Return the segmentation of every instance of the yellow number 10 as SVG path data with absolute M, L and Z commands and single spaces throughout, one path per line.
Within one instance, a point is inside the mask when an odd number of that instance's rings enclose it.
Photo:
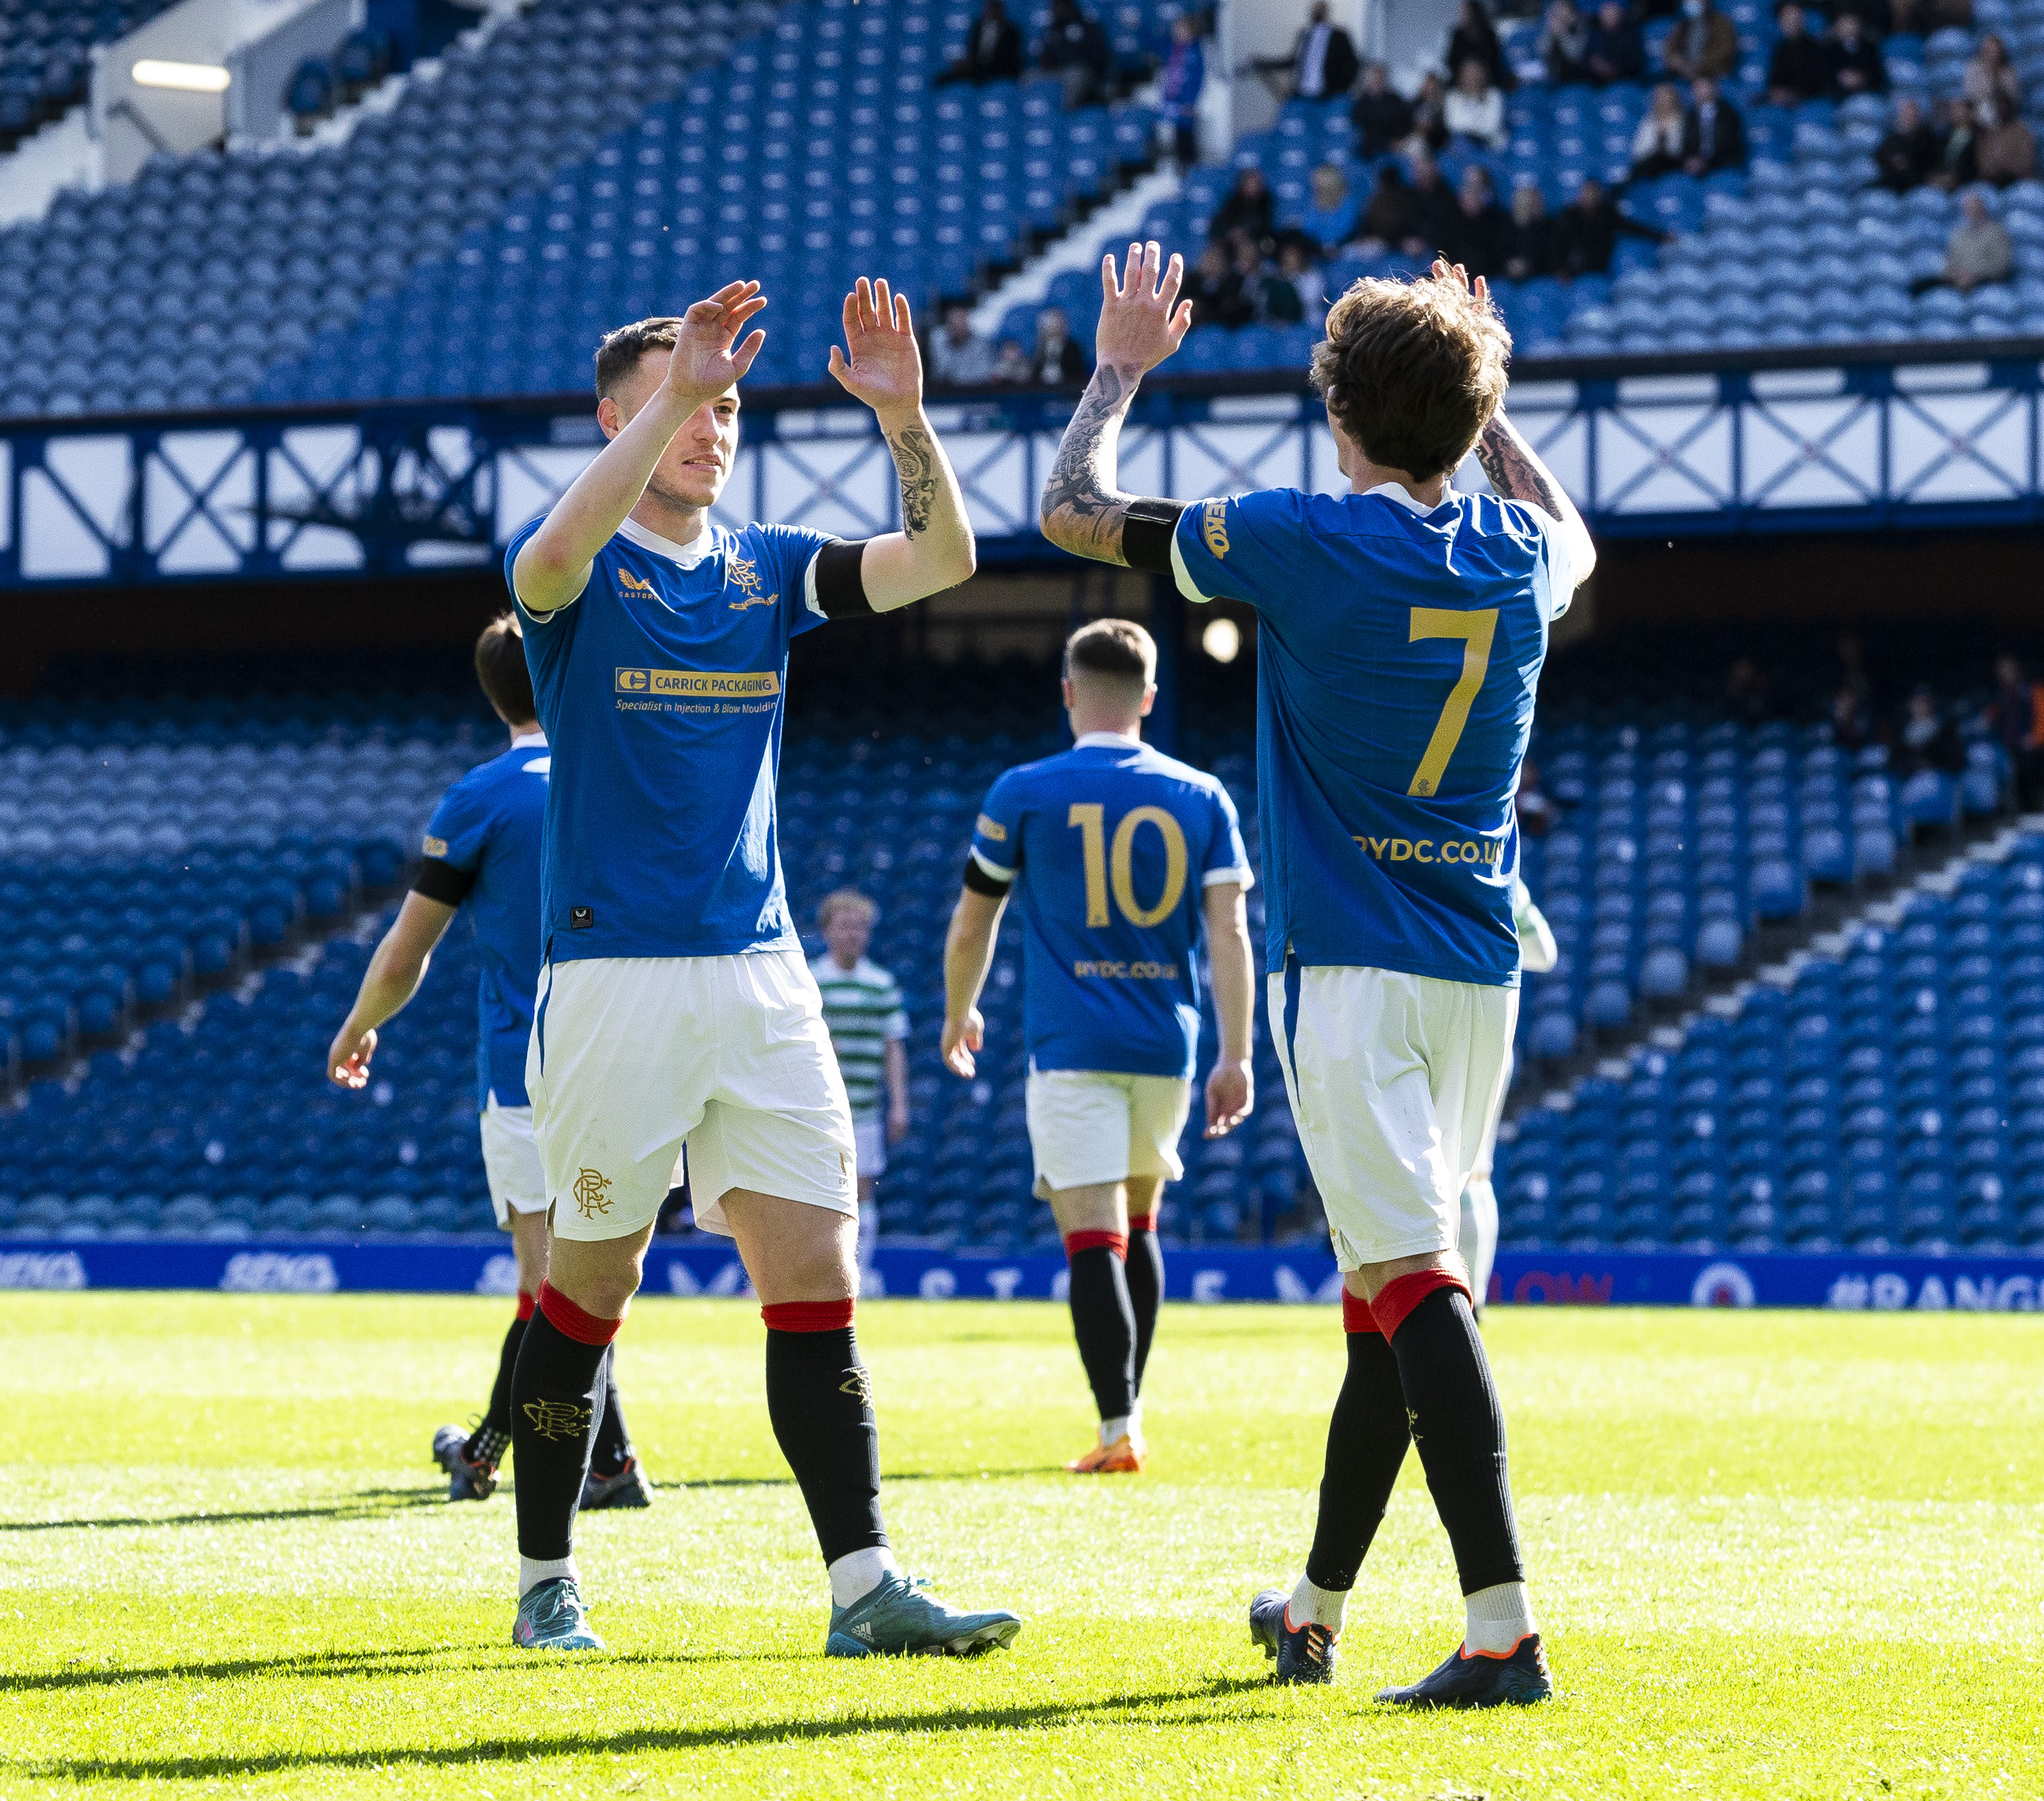
M 1109 849 L 1105 839 L 1103 804 L 1072 803 L 1068 810 L 1068 826 L 1081 831 L 1085 873 L 1087 926 L 1104 927 L 1111 923 L 1108 903 L 1110 885 L 1115 902 L 1129 923 L 1142 928 L 1155 926 L 1170 914 L 1183 897 L 1188 873 L 1188 853 L 1182 830 L 1174 816 L 1158 806 L 1141 806 L 1131 810 L 1118 824 Z M 1155 906 L 1146 909 L 1137 901 L 1133 886 L 1132 857 L 1135 831 L 1143 823 L 1156 826 L 1165 845 L 1166 863 L 1164 885 Z
M 1408 643 L 1440 638 L 1462 638 L 1466 641 L 1462 672 L 1450 693 L 1407 793 L 1421 797 L 1434 795 L 1466 724 L 1473 702 L 1487 671 L 1498 613 L 1496 609 L 1466 612 L 1427 608 L 1412 608 Z

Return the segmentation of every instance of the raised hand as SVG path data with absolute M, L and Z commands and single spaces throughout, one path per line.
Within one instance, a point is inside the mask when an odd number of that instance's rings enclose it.
M 975 1054 L 984 1046 L 984 1020 L 978 1008 L 969 1008 L 962 1020 L 946 1019 L 941 1035 L 940 1051 L 942 1060 L 954 1073 L 968 1079 L 976 1073 Z
M 1472 286 L 1465 267 L 1458 263 L 1452 263 L 1444 256 L 1437 256 L 1431 267 L 1431 278 L 1435 280 L 1451 282 L 1461 286 L 1465 292 L 1471 292 L 1480 305 L 1488 301 L 1489 295 L 1487 278 L 1478 275 Z
M 1102 264 L 1103 307 L 1096 340 L 1097 365 L 1124 369 L 1135 365 L 1144 374 L 1177 351 L 1192 322 L 1192 302 L 1178 298 L 1184 279 L 1184 260 L 1175 253 L 1164 266 L 1158 244 L 1131 244 L 1123 277 L 1118 277 L 1113 254 L 1106 255 Z
M 709 298 L 690 305 L 682 318 L 665 384 L 670 393 L 693 409 L 724 393 L 747 373 L 766 339 L 763 329 L 755 328 L 733 350 L 734 341 L 743 324 L 767 305 L 757 282 L 733 282 Z
M 843 304 L 845 346 L 832 345 L 828 371 L 841 386 L 884 419 L 920 409 L 923 389 L 922 368 L 907 297 L 890 293 L 888 282 L 861 277 Z

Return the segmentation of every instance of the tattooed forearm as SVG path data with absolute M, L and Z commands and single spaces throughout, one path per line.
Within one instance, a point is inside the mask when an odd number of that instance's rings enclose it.
M 1097 560 L 1123 564 L 1122 539 L 1126 508 L 1132 497 L 1115 486 L 1116 450 L 1121 421 L 1132 401 L 1139 378 L 1104 363 L 1099 366 L 1066 431 L 1043 492 L 1040 511 L 1044 534 L 1059 547 Z
M 1488 480 L 1500 495 L 1533 505 L 1557 520 L 1568 520 L 1573 510 L 1560 488 L 1513 426 L 1500 415 L 1485 426 L 1474 451 Z
M 889 440 L 900 481 L 903 532 L 912 539 L 920 536 L 928 530 L 939 482 L 937 454 L 930 433 L 920 426 L 907 426 Z

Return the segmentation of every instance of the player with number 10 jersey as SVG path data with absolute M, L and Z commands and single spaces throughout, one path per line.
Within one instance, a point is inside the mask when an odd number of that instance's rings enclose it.
M 1207 1135 L 1218 1137 L 1249 1112 L 1252 977 L 1243 898 L 1252 880 L 1232 801 L 1216 778 L 1143 744 L 1139 728 L 1155 698 L 1155 644 L 1139 624 L 1103 619 L 1080 629 L 1066 645 L 1064 696 L 1076 743 L 1067 752 L 1009 770 L 993 785 L 978 820 L 945 954 L 947 1000 L 943 1054 L 956 1073 L 970 1076 L 983 1031 L 975 1006 L 1005 898 L 1018 884 L 1023 894 L 1028 1117 L 1039 1198 L 1050 1202 L 1068 1254 L 1074 1329 L 1101 1416 L 1097 1443 L 1066 1468 L 1084 1474 L 1139 1472 L 1146 1459 L 1139 1400 L 1162 1286 L 1155 1215 L 1162 1184 L 1183 1174 L 1177 1145 L 1188 1113 L 1200 1027 L 1199 942 L 1206 938 L 1220 1030 L 1220 1052 L 1208 1084 Z

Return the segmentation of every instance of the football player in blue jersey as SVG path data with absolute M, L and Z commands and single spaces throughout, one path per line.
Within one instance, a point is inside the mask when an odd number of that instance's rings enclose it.
M 1024 904 L 1027 1108 L 1039 1197 L 1049 1202 L 1067 1251 L 1072 1323 L 1101 1419 L 1096 1445 L 1066 1468 L 1079 1474 L 1139 1473 L 1147 1457 L 1139 1402 L 1163 1285 L 1155 1216 L 1163 1183 L 1183 1173 L 1176 1146 L 1188 1114 L 1200 1025 L 1199 945 L 1204 927 L 1220 1030 L 1220 1052 L 1205 1086 L 1205 1135 L 1222 1136 L 1251 1112 L 1254 978 L 1243 897 L 1253 881 L 1232 801 L 1218 780 L 1143 743 L 1140 724 L 1155 700 L 1156 648 L 1147 631 L 1128 621 L 1101 619 L 1074 632 L 1066 647 L 1062 696 L 1076 742 L 1068 752 L 1007 771 L 993 786 L 978 819 L 946 947 L 943 1058 L 958 1076 L 971 1077 L 985 1031 L 977 1006 L 1006 898 L 1019 882 Z
M 517 1311 L 504 1340 L 488 1409 L 471 1431 L 443 1426 L 433 1438 L 433 1455 L 450 1477 L 450 1500 L 485 1500 L 493 1494 L 511 1430 L 510 1395 L 514 1363 L 546 1271 L 548 1196 L 534 1139 L 524 1071 L 540 965 L 539 900 L 541 824 L 551 763 L 546 739 L 539 726 L 517 620 L 505 613 L 483 629 L 474 649 L 474 667 L 484 693 L 512 734 L 509 750 L 471 770 L 447 792 L 428 824 L 420 870 L 396 920 L 373 954 L 355 1003 L 327 1055 L 330 1078 L 354 1092 L 367 1087 L 380 1028 L 417 993 L 432 954 L 459 910 L 465 910 L 483 954 L 478 988 L 478 1101 L 486 1174 L 499 1227 L 510 1231 L 518 1272 Z M 648 1507 L 651 1492 L 629 1442 L 612 1370 L 606 1366 L 604 1409 L 582 1507 Z
M 1550 627 L 1594 564 L 1594 548 L 1576 509 L 1502 412 L 1509 338 L 1483 286 L 1443 262 L 1416 282 L 1358 281 L 1331 308 L 1312 361 L 1346 492 L 1275 489 L 1185 505 L 1117 490 L 1117 435 L 1143 375 L 1174 351 L 1189 324 L 1180 259 L 1135 244 L 1123 272 L 1106 258 L 1096 374 L 1067 428 L 1042 499 L 1046 535 L 1077 554 L 1170 576 L 1189 600 L 1231 597 L 1258 612 L 1258 755 L 1270 1014 L 1302 1144 L 1324 1204 L 1344 1282 L 1349 1369 L 1331 1420 L 1315 1542 L 1295 1586 L 1257 1596 L 1250 1622 L 1283 1681 L 1331 1681 L 1344 1604 L 1407 1451 L 1415 1443 L 1454 1551 L 1466 1605 L 1462 1645 L 1424 1680 L 1379 1695 L 1408 1706 L 1480 1706 L 1546 1699 L 1553 1685 L 1531 1607 L 1507 1478 L 1504 1426 L 1456 1244 L 1460 1196 L 1502 1085 L 1516 1013 L 1520 953 L 1511 900 L 1519 856 L 1514 802 Z M 1494 493 L 1458 493 L 1449 477 L 1473 450 Z
M 920 363 L 906 301 L 863 279 L 843 305 L 845 345 L 832 348 L 831 374 L 874 411 L 899 475 L 901 529 L 852 543 L 805 528 L 712 521 L 738 442 L 740 382 L 765 338 L 746 326 L 766 303 L 756 282 L 733 283 L 678 318 L 647 320 L 609 334 L 596 354 L 597 420 L 608 442 L 548 514 L 515 536 L 505 563 L 555 763 L 545 816 L 540 927 L 544 962 L 527 1073 L 553 1215 L 548 1274 L 513 1371 L 513 1413 L 521 1576 L 515 1644 L 597 1649 L 572 1553 L 572 1527 L 597 1411 L 604 1357 L 637 1287 L 648 1238 L 684 1144 L 697 1226 L 732 1237 L 763 1307 L 768 1415 L 805 1501 L 828 1569 L 832 1607 L 826 1653 L 970 1652 L 1012 1642 L 1021 1622 L 1010 1612 L 961 1612 L 932 1597 L 899 1570 L 882 1523 L 872 1390 L 855 1343 L 856 1147 L 847 1094 L 785 896 L 774 811 L 790 640 L 830 620 L 886 612 L 966 580 L 976 555 L 959 490 L 923 410 Z

